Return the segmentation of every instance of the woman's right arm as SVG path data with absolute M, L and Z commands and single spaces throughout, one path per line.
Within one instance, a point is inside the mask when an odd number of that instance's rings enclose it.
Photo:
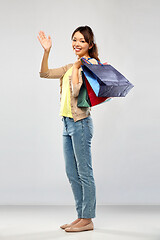
M 49 34 L 48 39 L 43 31 L 40 31 L 38 36 L 37 37 L 39 40 L 41 44 L 44 49 L 44 53 L 41 65 L 41 69 L 39 73 L 41 78 L 50 78 L 55 79 L 59 78 L 63 75 L 64 75 L 67 69 L 67 65 L 59 68 L 49 69 L 48 68 L 48 59 L 50 51 L 52 44 L 51 38 Z
M 44 51 L 44 53 L 41 65 L 41 73 L 44 73 L 48 71 L 49 70 L 48 67 L 48 59 L 50 50 L 48 51 Z

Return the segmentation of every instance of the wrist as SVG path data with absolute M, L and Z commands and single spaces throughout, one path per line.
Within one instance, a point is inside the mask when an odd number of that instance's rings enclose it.
M 74 64 L 73 65 L 73 69 L 76 71 L 78 71 L 79 68 Z
M 46 54 L 46 55 L 50 53 L 50 48 L 49 50 L 45 50 L 44 48 L 44 54 Z

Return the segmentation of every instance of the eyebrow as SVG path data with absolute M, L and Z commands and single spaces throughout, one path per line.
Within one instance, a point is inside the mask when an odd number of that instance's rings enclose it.
M 85 40 L 84 38 L 80 38 L 80 39 L 84 39 Z M 72 37 L 75 38 L 77 37 Z

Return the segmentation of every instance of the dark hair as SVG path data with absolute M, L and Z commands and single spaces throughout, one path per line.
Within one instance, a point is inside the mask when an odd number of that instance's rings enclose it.
M 88 50 L 89 56 L 98 60 L 99 62 L 100 60 L 98 56 L 98 50 L 97 46 L 95 42 L 94 35 L 92 30 L 89 26 L 85 25 L 87 26 L 81 26 L 75 29 L 73 33 L 72 32 L 71 40 L 72 40 L 75 33 L 79 31 L 84 37 L 85 41 L 89 44 L 90 47 L 93 43 L 93 47 L 92 48 Z

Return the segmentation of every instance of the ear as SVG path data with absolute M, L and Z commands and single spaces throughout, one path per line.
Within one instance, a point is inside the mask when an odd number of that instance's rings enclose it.
M 88 48 L 90 49 L 94 46 L 93 42 L 92 45 Z

